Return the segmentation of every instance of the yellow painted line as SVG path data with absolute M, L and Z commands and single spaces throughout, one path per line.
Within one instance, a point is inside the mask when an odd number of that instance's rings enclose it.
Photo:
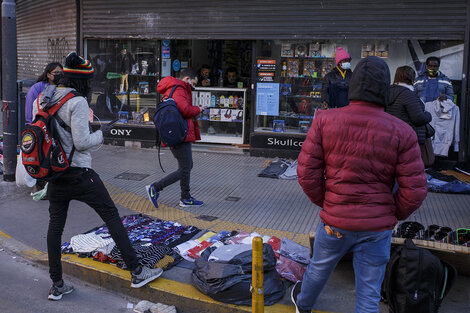
M 0 231 L 0 237 L 4 239 L 8 239 L 12 237 L 2 231 Z

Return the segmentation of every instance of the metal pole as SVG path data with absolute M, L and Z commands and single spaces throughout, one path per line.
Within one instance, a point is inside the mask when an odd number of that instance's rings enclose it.
M 18 138 L 17 131 L 18 127 L 17 122 L 17 87 L 16 82 L 17 78 L 16 71 L 17 67 L 16 44 L 16 5 L 14 0 L 3 0 L 2 5 L 2 101 L 1 106 L 3 113 L 4 167 L 4 181 L 14 181 L 17 158 L 17 148 Z
M 264 313 L 264 281 L 263 258 L 263 242 L 261 237 L 254 237 L 252 243 L 253 248 L 252 271 L 252 313 Z

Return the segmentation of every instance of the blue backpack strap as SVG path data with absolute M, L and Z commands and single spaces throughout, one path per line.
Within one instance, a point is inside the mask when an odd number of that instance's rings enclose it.
M 168 98 L 172 98 L 175 90 L 176 90 L 177 87 L 183 87 L 180 85 L 175 85 L 172 89 L 170 93 L 167 98 L 168 100 Z

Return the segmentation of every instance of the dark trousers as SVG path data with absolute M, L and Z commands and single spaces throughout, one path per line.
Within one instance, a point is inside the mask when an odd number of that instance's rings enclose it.
M 53 282 L 61 281 L 62 277 L 61 256 L 61 238 L 66 221 L 69 204 L 71 200 L 77 200 L 85 203 L 92 207 L 105 223 L 114 241 L 121 252 L 128 269 L 132 270 L 138 267 L 139 261 L 136 255 L 135 251 L 132 247 L 126 231 L 123 226 L 122 222 L 117 209 L 102 181 L 97 173 L 91 169 L 87 169 L 73 168 L 70 174 L 65 175 L 48 185 L 48 196 L 50 203 L 49 212 L 50 216 L 47 240 L 50 276 Z
M 153 186 L 157 192 L 161 191 L 166 187 L 180 180 L 181 194 L 181 199 L 188 199 L 191 197 L 190 192 L 190 172 L 193 167 L 192 152 L 192 146 L 190 142 L 185 142 L 169 148 L 175 158 L 177 159 L 178 165 L 178 169 L 153 184 Z

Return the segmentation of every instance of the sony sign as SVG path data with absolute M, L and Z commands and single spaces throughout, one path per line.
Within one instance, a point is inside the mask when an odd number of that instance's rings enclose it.
M 116 136 L 131 136 L 132 129 L 117 129 L 113 128 L 112 130 L 111 128 L 110 134 Z

